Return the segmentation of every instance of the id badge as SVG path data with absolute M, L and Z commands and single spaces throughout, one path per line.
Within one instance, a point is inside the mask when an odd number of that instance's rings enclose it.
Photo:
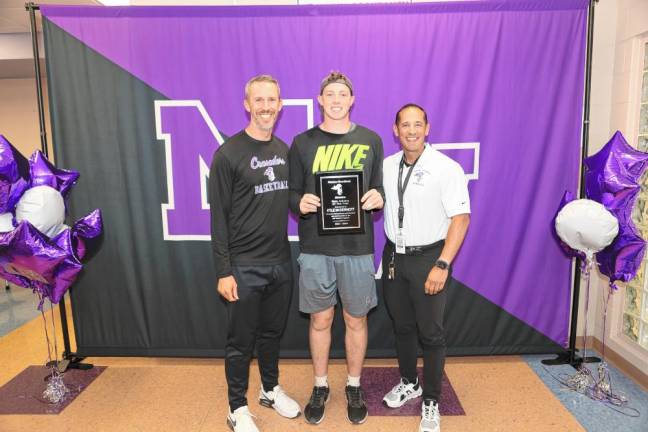
M 401 254 L 405 254 L 406 250 L 405 243 L 405 237 L 401 230 L 396 236 L 396 243 L 395 241 L 396 250 L 395 248 L 396 253 Z

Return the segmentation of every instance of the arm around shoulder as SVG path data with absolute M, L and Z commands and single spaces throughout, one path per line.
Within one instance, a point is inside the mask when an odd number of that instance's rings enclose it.
M 300 209 L 300 201 L 302 197 L 304 188 L 304 180 L 303 165 L 299 151 L 297 140 L 294 139 L 288 153 L 289 163 L 289 206 L 291 211 L 298 216 L 301 214 Z

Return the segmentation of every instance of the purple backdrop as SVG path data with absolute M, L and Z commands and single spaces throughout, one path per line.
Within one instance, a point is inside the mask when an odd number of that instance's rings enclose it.
M 576 190 L 581 129 L 587 0 L 512 0 L 393 5 L 228 7 L 75 7 L 42 5 L 41 12 L 52 22 L 169 98 L 156 104 L 157 134 L 165 145 L 169 199 L 161 205 L 164 230 L 159 234 L 170 241 L 208 240 L 209 227 L 204 185 L 211 156 L 221 139 L 241 129 L 248 122 L 242 106 L 244 82 L 255 74 L 270 73 L 279 79 L 286 104 L 276 134 L 289 143 L 295 134 L 320 121 L 315 99 L 321 78 L 334 68 L 347 73 L 354 83 L 356 98 L 352 119 L 377 131 L 384 140 L 386 156 L 398 150 L 391 128 L 395 111 L 406 102 L 416 102 L 427 108 L 431 125 L 430 141 L 460 161 L 469 175 L 473 215 L 469 233 L 456 264 L 455 276 L 468 286 L 560 344 L 566 344 L 569 321 L 570 263 L 552 237 L 551 222 L 564 190 Z M 376 250 L 383 248 L 382 219 L 376 221 Z

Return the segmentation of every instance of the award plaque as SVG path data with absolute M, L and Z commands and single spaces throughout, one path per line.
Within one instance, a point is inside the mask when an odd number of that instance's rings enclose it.
M 320 206 L 317 211 L 318 223 L 318 231 L 320 235 L 333 234 L 356 234 L 365 232 L 364 214 L 360 200 L 363 193 L 363 171 L 337 171 L 333 172 L 315 173 L 316 192 L 320 199 Z

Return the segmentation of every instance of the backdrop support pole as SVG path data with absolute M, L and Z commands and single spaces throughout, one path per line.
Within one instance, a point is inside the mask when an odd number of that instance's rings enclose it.
M 591 82 L 593 37 L 594 33 L 594 26 L 595 4 L 599 0 L 589 0 L 586 51 L 585 81 L 582 138 L 580 183 L 579 192 L 579 198 L 584 198 L 585 194 L 585 176 L 584 161 L 588 154 L 590 114 Z M 578 369 L 582 363 L 600 362 L 600 358 L 596 357 L 581 357 L 577 355 L 578 350 L 576 346 L 581 278 L 581 270 L 582 262 L 580 258 L 576 258 L 576 262 L 574 274 L 571 315 L 570 324 L 569 345 L 566 351 L 560 354 L 554 359 L 541 360 L 544 365 L 559 365 L 568 364 Z
M 41 150 L 45 157 L 49 159 L 49 155 L 47 139 L 42 83 L 36 22 L 36 10 L 39 10 L 39 6 L 32 2 L 28 2 L 24 5 L 30 16 L 30 28 L 32 43 L 34 61 L 35 79 L 36 84 L 40 134 Z M 65 297 L 59 303 L 59 307 L 64 347 L 62 355 L 62 361 L 55 360 L 58 365 L 59 370 L 62 372 L 69 368 L 88 370 L 94 366 L 92 364 L 82 363 L 83 357 L 78 357 L 71 349 L 66 307 L 65 302 Z

